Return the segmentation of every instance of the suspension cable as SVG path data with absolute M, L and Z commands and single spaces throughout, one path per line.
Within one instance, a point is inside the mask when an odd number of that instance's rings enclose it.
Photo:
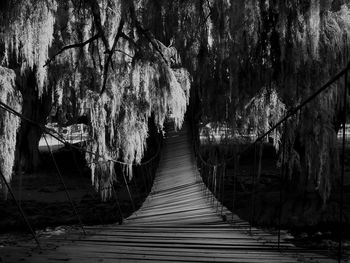
M 80 147 L 73 145 L 69 143 L 58 133 L 57 134 L 59 135 L 54 134 L 51 129 L 49 129 L 44 125 L 42 125 L 26 117 L 22 114 L 16 111 L 12 108 L 6 104 L 1 101 L 0 102 L 0 108 L 1 108 L 10 113 L 28 122 L 33 125 L 38 127 L 45 133 L 49 135 L 65 145 L 70 145 L 68 146 L 72 149 L 73 148 L 83 152 L 91 154 L 95 156 L 99 159 L 101 158 L 106 162 L 112 162 L 120 164 L 125 166 L 134 165 L 134 164 L 122 162 L 120 161 L 102 156 L 97 153 L 88 150 L 82 147 Z M 160 152 L 160 143 L 158 143 L 158 145 L 156 153 L 148 160 L 142 163 L 136 164 L 136 165 L 140 166 L 142 165 L 146 165 L 150 163 L 157 158 Z M 124 174 L 123 173 L 123 178 L 127 188 L 132 204 L 134 211 L 135 207 L 133 202 L 132 199 L 129 187 Z M 47 145 L 48 145 L 48 143 L 46 139 L 46 137 L 44 137 Z M 50 148 L 50 153 L 52 154 L 51 150 Z M 55 168 L 58 169 L 58 167 Z M 85 234 L 85 229 L 84 232 Z
M 72 154 L 75 165 L 78 170 L 80 177 L 83 177 L 83 173 L 80 166 L 79 165 L 77 160 L 76 155 L 71 146 L 71 144 L 68 144 L 70 149 L 70 151 Z M 96 200 L 95 196 L 97 195 L 97 196 L 99 195 L 95 193 L 97 192 L 95 191 L 92 192 L 90 189 L 90 184 L 89 186 L 86 182 L 85 185 L 88 189 L 88 193 L 92 199 L 98 201 L 99 203 L 99 200 Z M 100 222 L 102 224 L 104 223 L 99 213 L 97 215 Z
M 223 211 L 224 201 L 225 189 L 225 185 L 226 169 L 226 163 L 223 167 L 222 176 L 222 188 L 221 192 L 222 190 L 221 197 L 221 210 L 220 214 L 222 215 Z
M 269 130 L 265 132 L 257 138 L 249 145 L 243 149 L 240 153 L 241 154 L 245 152 L 255 144 L 262 140 L 274 130 L 276 129 L 283 123 L 293 116 L 300 110 L 305 107 L 308 103 L 315 99 L 318 95 L 327 89 L 344 75 L 345 75 L 350 68 L 350 61 L 345 68 L 341 70 L 341 71 L 328 81 L 315 92 L 297 106 L 293 107 L 288 111 L 284 117 L 283 117 L 269 129 Z M 205 161 L 202 157 L 198 149 L 198 147 L 196 143 L 194 143 L 196 153 L 199 157 L 200 161 L 209 166 L 213 166 L 215 164 L 211 164 Z M 225 158 L 225 162 L 231 161 L 234 157 L 235 156 L 232 156 L 226 159 Z M 224 164 L 222 163 L 219 163 L 215 165 L 221 166 Z
M 251 235 L 252 230 L 252 226 L 254 221 L 255 199 L 255 189 L 256 185 L 255 181 L 256 177 L 255 175 L 256 169 L 256 143 L 254 146 L 254 154 L 253 161 L 254 159 L 253 165 L 251 169 L 251 179 L 252 187 L 251 194 L 250 217 L 249 232 Z
M 128 183 L 125 176 L 125 172 L 123 171 L 122 170 L 122 174 L 124 182 L 126 186 L 129 197 L 133 208 L 133 211 L 136 211 L 132 196 L 130 191 Z
M 286 164 L 285 166 L 286 159 L 285 161 L 286 155 L 286 146 L 287 142 L 286 138 L 287 126 L 288 122 L 285 122 L 284 125 L 284 135 L 282 149 L 282 161 L 280 178 L 279 195 L 278 215 L 278 249 L 280 249 L 281 235 L 281 228 L 282 212 L 283 200 L 282 196 L 283 178 L 286 171 Z
M 41 249 L 40 243 L 36 234 L 31 226 L 28 219 L 25 214 L 21 206 L 16 199 L 11 187 L 10 186 L 1 170 L 0 169 L 0 174 L 2 178 L 2 179 L 11 195 L 19 211 L 21 216 L 28 228 L 35 241 L 40 249 Z
M 44 133 L 44 138 L 47 146 L 48 148 L 53 161 L 58 175 L 62 185 L 64 188 L 66 196 L 71 205 L 72 208 L 78 220 L 80 226 L 82 230 L 84 235 L 86 235 L 86 231 L 85 230 L 80 216 L 74 204 L 68 191 L 67 187 L 65 183 L 62 175 L 55 158 L 52 152 L 50 145 L 49 145 L 45 135 Z
M 117 205 L 117 209 L 120 217 L 119 224 L 121 225 L 123 222 L 123 217 L 122 210 L 119 203 L 117 194 L 113 186 L 113 184 L 111 181 L 111 185 L 112 193 L 115 199 Z
M 348 85 L 348 73 L 346 70 L 344 77 L 344 99 L 343 103 L 344 103 L 343 107 L 344 115 L 343 122 L 342 137 L 342 163 L 341 172 L 340 199 L 339 228 L 339 235 L 338 256 L 338 262 L 341 262 L 342 258 L 342 253 L 343 247 L 342 249 L 343 237 L 343 217 L 344 195 L 344 186 L 345 164 L 345 150 L 346 142 L 345 138 L 346 132 L 346 127 L 347 107 Z
M 0 108 L 1 108 L 26 121 L 33 125 L 38 127 L 47 134 L 65 145 L 70 143 L 68 141 L 54 134 L 51 129 L 48 128 L 44 125 L 42 125 L 26 117 L 22 114 L 16 111 L 6 104 L 4 102 L 0 101 Z M 111 162 L 117 163 L 123 165 L 134 165 L 133 163 L 128 163 L 117 160 L 113 158 L 107 158 L 96 153 L 88 150 L 82 147 L 74 146 L 76 145 L 71 145 L 72 148 L 91 154 L 95 156 L 99 159 L 103 159 L 103 161 L 108 162 L 113 161 Z M 160 148 L 158 148 L 158 150 L 156 154 L 151 159 L 151 160 L 147 160 L 145 163 L 148 164 L 147 163 L 152 160 L 156 158 L 156 156 L 159 152 Z M 136 165 L 140 165 L 144 164 L 144 163 L 140 163 L 138 164 L 134 164 Z
M 344 68 L 328 81 L 323 85 L 315 92 L 298 105 L 289 109 L 285 115 L 268 130 L 261 135 L 257 138 L 250 144 L 238 153 L 238 157 L 245 152 L 253 146 L 255 147 L 258 142 L 262 143 L 263 139 L 283 124 L 286 132 L 287 123 L 288 119 L 295 115 L 302 109 L 317 97 L 324 91 L 326 90 L 342 77 L 344 76 L 344 112 L 343 127 L 342 134 L 343 132 L 342 149 L 342 157 L 341 180 L 340 205 L 339 226 L 339 235 L 338 258 L 338 262 L 340 262 L 342 257 L 342 249 L 343 235 L 342 231 L 343 223 L 344 190 L 345 150 L 346 117 L 347 111 L 347 99 L 349 91 L 348 84 L 348 72 L 350 69 L 350 61 Z M 278 225 L 278 249 L 280 249 L 281 230 L 282 196 L 282 190 L 280 187 L 280 197 Z M 201 163 L 209 167 L 220 166 L 224 163 L 216 164 L 211 164 L 203 160 L 203 159 L 198 149 L 198 145 L 194 141 L 194 146 L 195 152 L 199 159 Z M 283 156 L 280 183 L 282 185 L 283 176 L 285 172 L 285 159 L 285 145 L 283 148 Z M 224 161 L 226 163 L 234 158 L 237 154 L 234 155 Z M 234 206 L 235 194 L 234 192 L 233 204 Z M 236 186 L 237 180 L 234 183 L 234 189 Z M 284 145 L 286 139 L 284 137 Z M 210 185 L 208 182 L 208 188 Z M 237 177 L 237 174 L 234 175 Z M 251 230 L 251 224 L 250 227 Z
M 282 118 L 267 131 L 258 137 L 254 142 L 249 145 L 244 149 L 240 152 L 242 153 L 249 149 L 251 147 L 258 142 L 261 141 L 268 135 L 291 117 L 295 115 L 298 111 L 305 107 L 308 103 L 315 99 L 318 95 L 327 89 L 338 80 L 347 73 L 350 68 L 350 61 L 347 66 L 327 82 L 311 95 L 297 106 L 290 109 L 283 118 Z M 227 160 L 227 161 L 232 159 L 232 157 L 228 159 Z

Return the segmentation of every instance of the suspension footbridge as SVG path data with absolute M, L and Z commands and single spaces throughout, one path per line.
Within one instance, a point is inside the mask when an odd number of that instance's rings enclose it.
M 28 246 L 13 248 L 0 248 L 0 253 L 4 262 L 73 262 L 209 262 L 332 262 L 329 258 L 296 249 L 293 245 L 286 243 L 277 244 L 274 237 L 257 229 L 253 229 L 254 235 L 248 235 L 248 223 L 231 214 L 227 209 L 223 207 L 222 214 L 218 216 L 216 198 L 214 204 L 208 200 L 204 184 L 198 172 L 188 133 L 187 127 L 178 132 L 169 131 L 162 150 L 160 162 L 151 192 L 140 209 L 132 215 L 121 225 L 85 226 L 87 234 L 83 235 L 76 231 L 71 231 L 65 235 L 41 239 L 41 249 L 33 249 Z

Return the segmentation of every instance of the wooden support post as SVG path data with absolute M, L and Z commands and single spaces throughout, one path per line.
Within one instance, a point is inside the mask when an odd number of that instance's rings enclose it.
M 224 203 L 225 193 L 225 185 L 226 169 L 226 164 L 223 164 L 222 179 L 222 188 L 221 193 L 222 191 L 221 200 L 221 211 L 220 213 L 222 217 Z
M 340 194 L 340 200 L 339 227 L 339 236 L 338 255 L 338 262 L 342 262 L 343 246 L 343 218 L 344 196 L 344 186 L 345 164 L 345 158 L 346 136 L 346 127 L 347 111 L 347 107 L 348 85 L 348 71 L 346 71 L 344 77 L 344 94 L 343 98 L 344 100 L 343 111 L 344 113 L 342 135 L 343 135 L 342 140 L 342 146 L 341 173 Z
M 284 123 L 283 143 L 282 146 L 282 161 L 280 179 L 279 199 L 279 208 L 278 213 L 279 211 L 278 222 L 278 249 L 280 249 L 281 235 L 281 226 L 282 208 L 283 202 L 282 198 L 283 188 L 283 179 L 285 171 L 285 167 L 286 147 L 287 143 L 286 145 L 287 128 L 288 124 L 287 121 L 288 121 L 287 119 Z
M 256 141 L 254 144 L 254 160 L 252 169 L 251 173 L 252 183 L 251 200 L 250 220 L 249 229 L 249 233 L 251 234 L 253 222 L 254 222 L 254 218 L 255 202 L 255 182 L 256 160 Z

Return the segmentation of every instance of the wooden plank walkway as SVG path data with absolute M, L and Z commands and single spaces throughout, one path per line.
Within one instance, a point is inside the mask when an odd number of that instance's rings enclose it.
M 173 130 L 167 134 L 159 166 L 151 193 L 146 200 L 140 210 L 127 219 L 123 225 L 115 225 L 86 227 L 88 235 L 83 236 L 76 232 L 72 232 L 64 238 L 50 238 L 44 241 L 43 250 L 39 252 L 27 249 L 29 247 L 0 249 L 0 254 L 3 262 L 55 262 L 63 261 L 70 262 L 175 262 L 297 262 L 304 261 L 319 262 L 330 262 L 330 260 L 320 256 L 305 254 L 301 257 L 292 252 L 282 253 L 276 248 L 276 244 L 272 247 L 268 240 L 269 235 L 264 239 L 264 232 L 254 229 L 259 234 L 259 238 L 266 241 L 261 242 L 245 233 L 246 223 L 235 216 L 233 226 L 223 221 L 216 213 L 214 206 L 207 199 L 203 190 L 203 184 L 197 170 L 186 128 L 176 134 Z M 231 218 L 228 211 L 224 209 L 225 213 Z M 292 246 L 287 243 L 282 246 Z

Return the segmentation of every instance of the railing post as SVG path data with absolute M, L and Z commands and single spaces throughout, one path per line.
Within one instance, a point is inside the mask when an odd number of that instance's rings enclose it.
M 216 177 L 219 178 L 215 181 L 217 182 L 216 185 L 216 190 L 217 188 L 216 195 L 217 202 L 216 207 L 216 212 L 218 212 L 219 205 L 221 193 L 221 182 L 222 184 L 221 168 L 220 170 L 221 165 L 217 165 L 216 168 L 217 166 Z
M 260 141 L 259 150 L 259 158 L 258 163 L 257 178 L 257 182 L 259 185 L 261 175 L 262 165 L 263 147 L 264 148 L 263 140 Z
M 111 184 L 112 193 L 115 199 L 117 206 L 118 212 L 120 217 L 119 224 L 121 225 L 123 222 L 123 216 L 121 208 L 119 203 L 117 194 L 115 190 L 112 181 Z
M 213 179 L 212 181 L 212 176 L 210 167 L 207 166 L 206 169 L 207 167 L 208 184 L 207 188 L 208 190 L 207 189 L 208 198 L 209 202 L 211 200 L 210 195 L 211 190 L 211 186 Z
M 207 177 L 207 183 L 208 181 L 207 188 L 207 193 L 208 201 L 210 201 L 210 191 L 211 193 L 210 186 L 211 188 L 210 184 L 212 183 L 212 179 L 210 167 L 209 168 L 206 164 L 205 167 L 206 165 Z
M 22 198 L 22 191 L 23 177 L 22 168 L 20 164 L 19 166 L 18 169 L 19 167 L 18 171 L 20 178 L 19 184 L 18 199 L 19 199 L 18 201 L 20 206 L 21 206 Z M 21 158 L 22 157 L 19 157 L 19 161 Z
M 345 138 L 346 134 L 346 128 L 347 106 L 347 100 L 348 92 L 347 88 L 348 84 L 348 69 L 345 73 L 344 78 L 344 93 L 343 100 L 344 98 L 343 104 L 344 102 L 343 109 L 344 116 L 343 120 L 342 141 L 342 147 L 341 172 L 340 193 L 340 199 L 339 228 L 339 235 L 338 256 L 338 262 L 341 262 L 342 258 L 342 254 L 343 250 L 342 246 L 343 238 L 343 217 L 344 195 L 344 185 L 345 163 L 345 152 L 346 142 Z
M 209 191 L 210 185 L 210 171 L 206 165 L 207 164 L 203 164 L 205 172 L 204 171 L 206 178 L 206 197 L 208 201 L 210 201 L 209 197 L 210 195 L 209 196 L 210 189 Z
M 198 170 L 199 176 L 202 180 L 203 183 L 201 184 L 202 186 L 202 190 L 203 194 L 205 190 L 205 174 L 203 174 L 203 166 L 201 162 L 200 163 L 200 159 L 199 161 L 199 163 L 197 159 L 199 159 L 198 156 L 196 156 L 196 159 L 198 164 L 199 172 Z
M 220 213 L 222 217 L 224 203 L 225 189 L 225 185 L 226 169 L 226 165 L 224 162 L 223 166 L 222 177 L 222 182 L 221 197 L 221 211 Z
M 66 143 L 68 144 L 65 145 L 68 145 L 71 153 L 72 153 L 72 156 L 76 167 L 77 167 L 79 174 L 82 179 L 83 175 L 83 172 L 82 172 L 77 160 L 76 155 L 71 145 L 71 144 Z M 91 197 L 91 198 L 95 200 L 95 196 L 94 195 L 89 189 L 89 185 L 85 184 L 85 185 L 88 189 L 87 188 L 88 193 Z M 100 215 L 98 213 L 98 217 L 101 224 L 103 224 L 103 221 Z M 98 199 L 97 201 L 99 201 Z M 82 144 L 82 141 L 81 142 Z
M 216 173 L 217 175 L 216 169 L 217 171 L 216 166 L 213 166 L 212 179 L 212 196 L 211 201 L 212 199 L 212 204 L 214 204 L 214 202 L 216 191 Z
M 152 183 L 154 179 L 153 176 L 153 167 L 150 165 L 147 169 L 148 182 L 150 194 L 152 190 L 152 184 L 154 183 Z
M 281 169 L 279 193 L 279 208 L 278 213 L 279 211 L 278 222 L 278 249 L 280 249 L 281 233 L 281 226 L 282 208 L 282 197 L 283 179 L 285 171 L 285 163 L 286 145 L 287 124 L 288 125 L 287 119 L 284 124 L 283 140 L 282 147 L 282 160 Z
M 136 213 L 136 207 L 135 207 L 133 198 L 131 194 L 131 192 L 129 186 L 129 185 L 125 176 L 125 170 L 123 166 L 122 173 L 124 182 L 126 186 L 129 197 L 132 205 L 133 211 L 135 211 L 135 215 Z
M 234 169 L 233 186 L 233 193 L 232 210 L 232 223 L 233 221 L 233 216 L 235 208 L 236 195 L 237 189 L 236 191 L 237 187 L 238 177 L 239 165 L 240 155 L 239 155 L 235 153 L 234 160 Z
M 144 173 L 144 167 L 142 166 L 140 166 L 140 170 L 142 178 L 143 184 L 144 186 L 146 191 L 149 192 L 149 188 L 146 182 L 146 181 Z M 146 166 L 147 168 L 147 165 Z
M 253 166 L 251 172 L 252 189 L 251 194 L 251 203 L 250 218 L 249 231 L 251 235 L 253 221 L 254 221 L 255 200 L 255 180 L 256 162 L 256 141 L 254 144 L 254 154 L 253 161 L 254 159 Z

